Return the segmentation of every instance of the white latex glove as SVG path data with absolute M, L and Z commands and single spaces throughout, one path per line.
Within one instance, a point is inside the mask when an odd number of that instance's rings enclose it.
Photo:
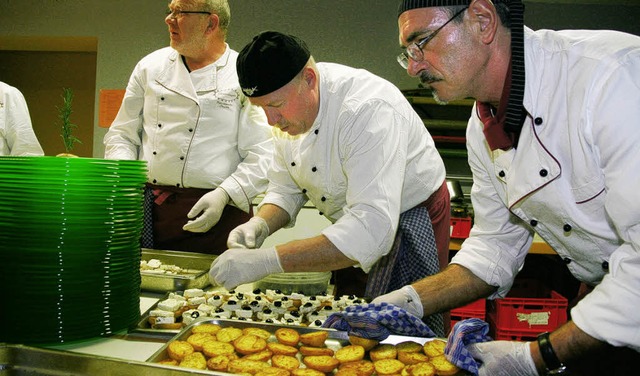
M 216 189 L 207 193 L 201 197 L 191 209 L 187 215 L 191 220 L 186 223 L 183 227 L 183 230 L 200 233 L 208 232 L 219 220 L 229 200 L 228 194 L 221 188 Z
M 467 347 L 473 357 L 482 364 L 479 368 L 479 376 L 487 376 L 491 375 L 502 376 L 539 376 L 531 355 L 529 342 L 503 341 L 490 341 L 486 342 L 472 344 Z
M 230 248 L 256 248 L 260 247 L 269 235 L 269 228 L 267 222 L 261 217 L 254 216 L 247 222 L 234 228 L 229 234 L 227 242 L 227 246 Z
M 393 304 L 420 318 L 424 317 L 424 310 L 419 296 L 415 289 L 410 285 L 407 285 L 399 289 L 383 295 L 381 295 L 372 300 L 372 303 L 380 303 L 384 302 Z
M 278 255 L 275 247 L 270 248 L 254 249 L 239 248 L 229 249 L 216 258 L 212 263 L 209 273 L 209 279 L 213 285 L 219 285 L 223 286 L 228 290 L 232 290 L 239 285 L 259 280 L 271 274 L 284 272 Z

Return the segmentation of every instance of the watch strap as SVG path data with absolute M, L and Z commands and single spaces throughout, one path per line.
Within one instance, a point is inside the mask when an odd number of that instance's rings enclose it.
M 565 369 L 565 367 L 558 358 L 553 348 L 549 339 L 549 332 L 545 332 L 538 335 L 537 340 L 540 353 L 549 373 L 560 369 Z

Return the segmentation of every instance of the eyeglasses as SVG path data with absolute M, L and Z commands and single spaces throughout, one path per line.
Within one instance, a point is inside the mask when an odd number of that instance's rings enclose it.
M 175 10 L 167 9 L 166 12 L 166 17 L 168 17 L 171 19 L 178 19 L 183 17 L 184 15 L 189 14 L 203 14 L 210 15 L 213 13 L 206 11 L 189 11 Z
M 430 34 L 424 38 L 407 46 L 406 50 L 397 56 L 397 60 L 400 65 L 405 69 L 407 69 L 409 64 L 409 59 L 419 62 L 424 60 L 424 56 L 423 47 L 437 35 L 439 31 L 443 29 L 443 28 L 467 9 L 467 6 L 454 14 L 451 18 L 438 28 Z

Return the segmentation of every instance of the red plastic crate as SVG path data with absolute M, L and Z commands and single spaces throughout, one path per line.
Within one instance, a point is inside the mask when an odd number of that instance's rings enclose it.
M 491 323 L 495 328 L 496 333 L 510 335 L 535 336 L 540 333 L 553 330 L 567 321 L 568 300 L 555 291 L 544 288 L 539 282 L 532 280 L 522 280 L 516 282 L 507 297 L 490 302 L 489 314 Z
M 490 332 L 490 336 L 495 340 L 520 341 L 535 341 L 539 333 L 519 331 L 517 330 L 508 330 L 494 329 Z
M 483 298 L 471 303 L 461 307 L 450 310 L 451 320 L 451 328 L 459 321 L 470 318 L 478 318 L 484 320 L 486 319 L 486 299 Z
M 450 238 L 459 238 L 464 239 L 468 237 L 470 232 L 472 221 L 470 217 L 451 217 L 450 222 Z

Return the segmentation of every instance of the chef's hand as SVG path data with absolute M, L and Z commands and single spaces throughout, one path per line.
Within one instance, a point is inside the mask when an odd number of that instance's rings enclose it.
M 419 296 L 415 289 L 410 285 L 407 285 L 399 289 L 377 297 L 371 303 L 380 303 L 384 302 L 393 304 L 420 318 L 424 317 L 424 310 Z
M 254 216 L 247 222 L 234 228 L 229 234 L 227 242 L 227 246 L 230 248 L 255 248 L 260 247 L 269 235 L 269 228 L 266 221 L 260 217 Z
M 239 285 L 259 280 L 271 274 L 284 272 L 278 255 L 274 246 L 270 248 L 254 249 L 238 248 L 230 249 L 224 252 L 213 261 L 209 274 L 209 279 L 213 285 L 219 285 L 223 286 L 228 290 L 232 290 Z
M 214 226 L 219 221 L 224 209 L 229 201 L 229 197 L 225 190 L 221 188 L 217 188 L 201 197 L 192 208 L 187 215 L 191 220 L 186 223 L 183 227 L 183 230 L 200 233 L 206 232 Z
M 539 376 L 531 355 L 529 342 L 503 341 L 490 341 L 486 342 L 472 344 L 467 347 L 474 359 L 482 363 L 479 369 L 479 376 L 497 375 L 498 376 Z

